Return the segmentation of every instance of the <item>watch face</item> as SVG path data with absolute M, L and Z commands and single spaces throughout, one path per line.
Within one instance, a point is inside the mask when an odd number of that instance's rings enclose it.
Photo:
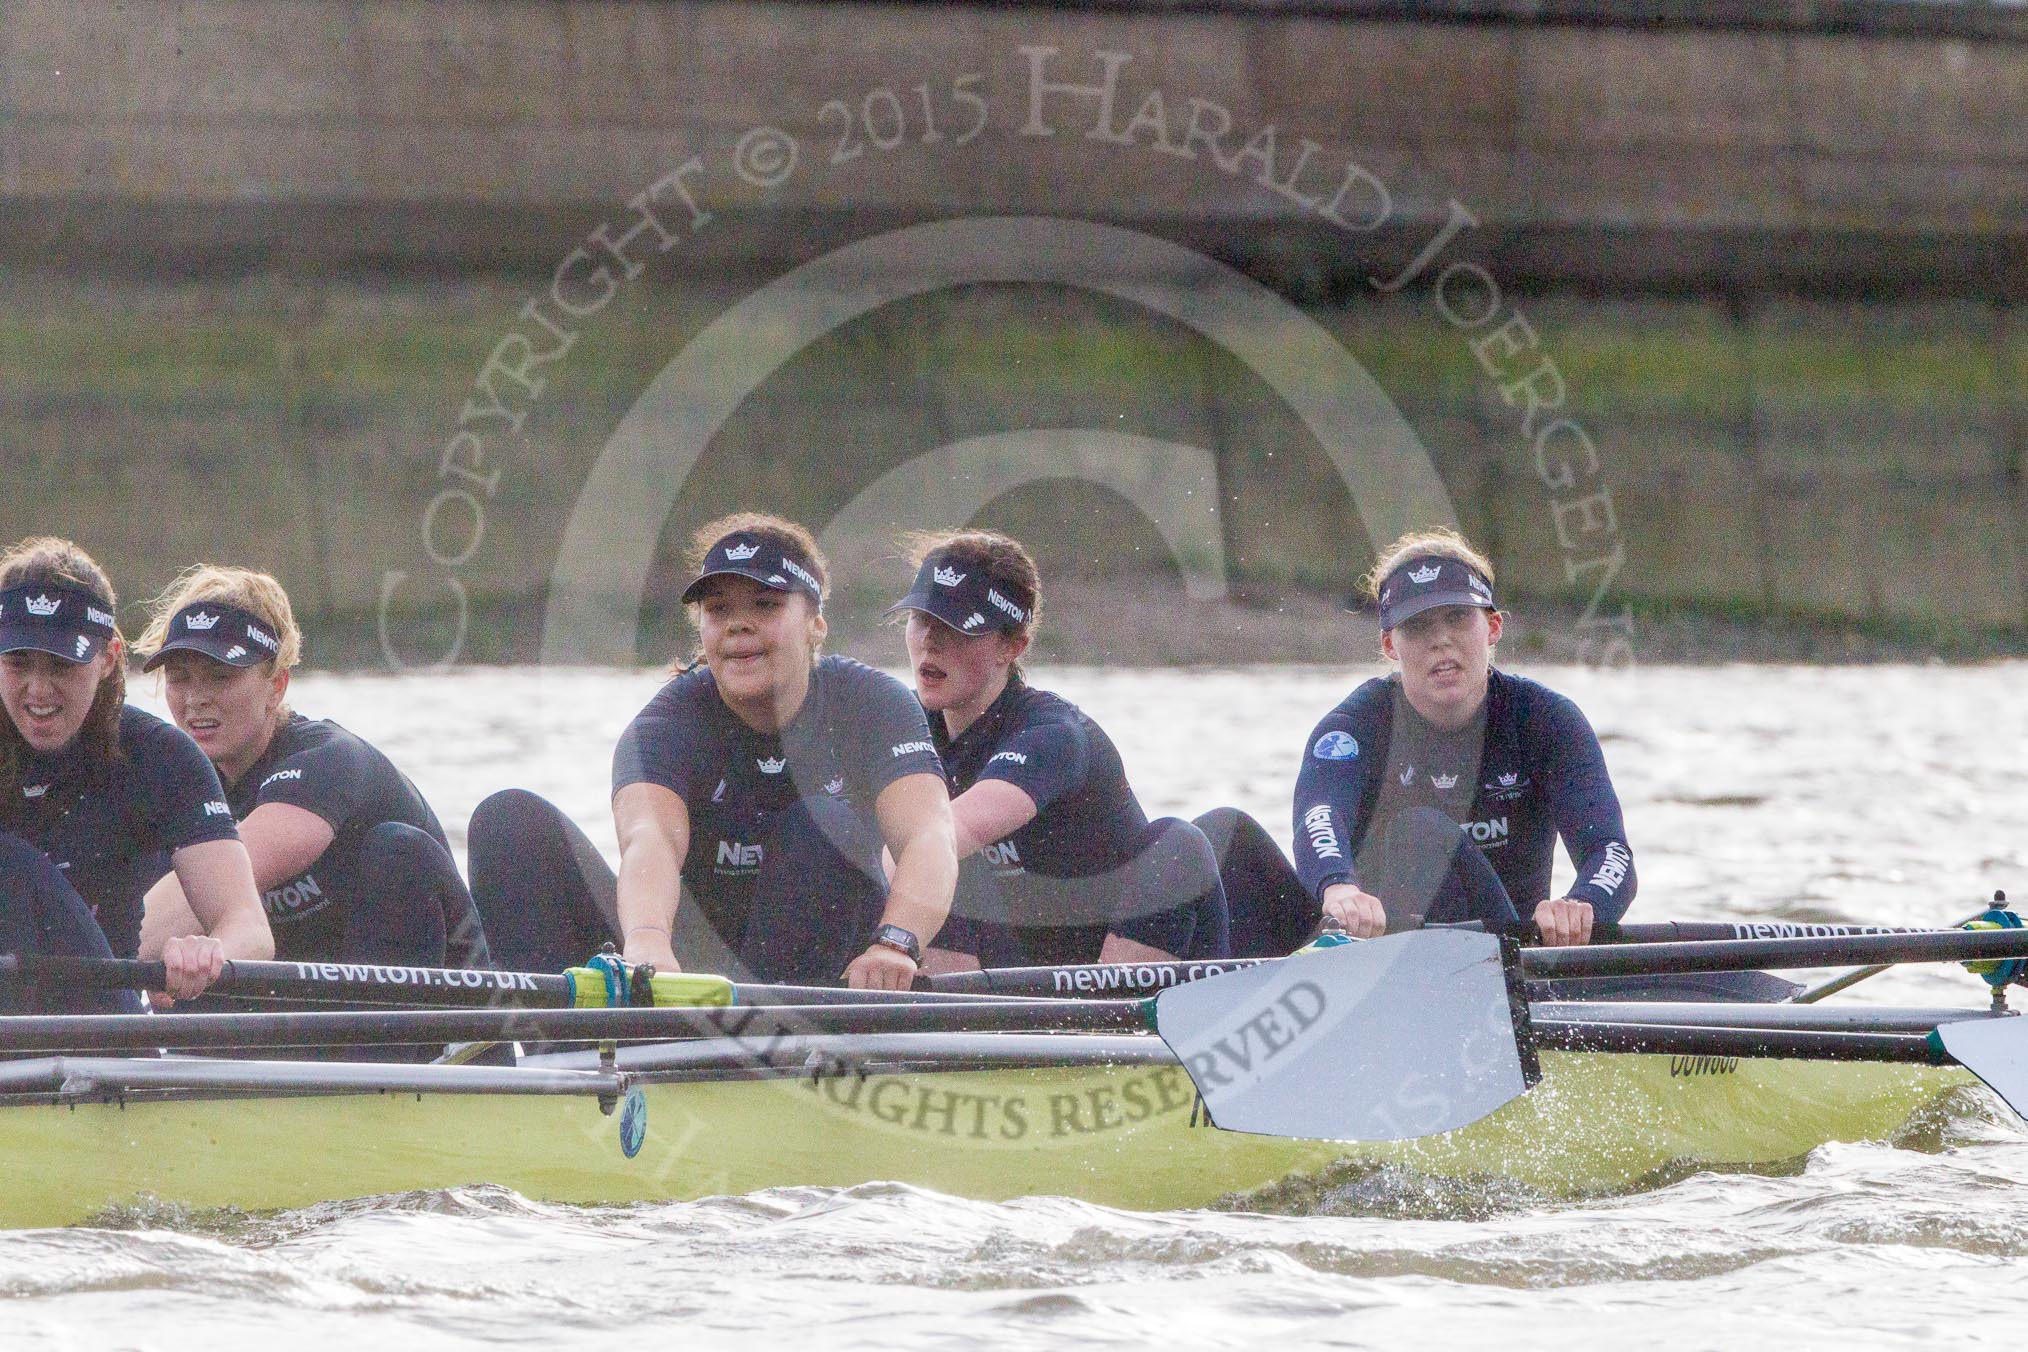
M 897 949 L 916 959 L 920 959 L 920 942 L 914 934 L 898 925 L 884 924 L 876 931 L 876 941 Z

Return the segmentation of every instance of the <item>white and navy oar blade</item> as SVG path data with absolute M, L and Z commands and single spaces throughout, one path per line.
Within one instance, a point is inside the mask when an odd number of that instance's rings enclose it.
M 1157 1030 L 1179 1056 L 1218 1127 L 1251 1133 L 1332 1140 L 1399 1140 L 1440 1133 L 1477 1121 L 1525 1091 L 1533 1077 L 1533 1059 L 1525 1040 L 1525 1004 L 1512 1001 L 1497 937 L 1482 933 L 1432 930 L 1349 944 L 1174 987 L 1157 996 Z
M 2008 1017 L 1966 1020 L 1938 1025 L 1933 1037 L 1951 1057 L 1995 1091 L 2018 1114 L 2028 1119 L 2028 1017 Z

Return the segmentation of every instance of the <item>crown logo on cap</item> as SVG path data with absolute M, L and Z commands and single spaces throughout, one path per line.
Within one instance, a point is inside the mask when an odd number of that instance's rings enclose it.
M 752 558 L 758 553 L 758 544 L 749 543 L 744 545 L 728 547 L 725 551 L 725 556 L 728 561 L 737 562 L 742 562 Z
M 1447 790 L 1455 787 L 1458 781 L 1458 774 L 1444 775 L 1440 774 L 1432 776 L 1432 783 L 1438 790 Z
M 948 566 L 935 569 L 933 576 L 937 585 L 948 587 L 954 587 L 962 581 L 965 575 Z
M 786 764 L 785 758 L 777 757 L 773 758 L 760 758 L 755 762 L 762 773 L 771 775 L 781 773 Z
M 195 612 L 185 616 L 184 623 L 186 628 L 193 631 L 209 631 L 215 627 L 219 619 L 218 615 L 206 612 Z
M 1411 570 L 1409 574 L 1410 579 L 1416 583 L 1424 585 L 1436 581 L 1440 574 L 1440 566 L 1433 563 L 1421 569 Z
M 1512 787 L 1517 783 L 1518 777 L 1518 773 L 1503 773 L 1498 776 L 1498 783 L 1503 787 Z
M 57 614 L 62 604 L 61 599 L 54 599 L 45 594 L 25 598 L 25 604 L 29 614 L 37 617 L 48 618 Z

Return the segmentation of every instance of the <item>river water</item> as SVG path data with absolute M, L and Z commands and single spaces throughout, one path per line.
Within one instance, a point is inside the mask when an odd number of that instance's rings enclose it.
M 493 1187 L 373 1199 L 262 1217 L 136 1210 L 89 1229 L 0 1234 L 0 1346 L 185 1348 L 282 1343 L 294 1352 L 365 1345 L 587 1347 L 648 1340 L 712 1347 L 1021 1347 L 1482 1346 L 1494 1340 L 1557 1348 L 1998 1345 L 2018 1341 L 2028 1267 L 2028 1133 L 1992 1102 L 1973 1097 L 1894 1143 L 1839 1144 L 1765 1172 L 1700 1173 L 1634 1194 L 1564 1204 L 1506 1187 L 1442 1189 L 1386 1173 L 1341 1180 L 1298 1214 L 1123 1213 L 1051 1196 L 987 1205 L 880 1182 L 848 1190 L 792 1189 L 685 1204 L 583 1209 L 542 1205 Z M 1631 673 L 1519 668 L 1576 697 L 1600 731 L 1627 813 L 1642 880 L 1636 919 L 1770 918 L 1943 924 L 1975 911 L 1996 886 L 2028 898 L 2028 670 L 2017 664 L 1969 668 L 1647 668 Z M 652 672 L 491 670 L 435 676 L 304 676 L 293 690 L 297 708 L 341 721 L 383 746 L 429 794 L 454 836 L 483 794 L 510 783 L 548 793 L 611 847 L 604 805 L 612 740 L 657 684 Z M 1241 671 L 1039 670 L 1033 679 L 1083 703 L 1113 735 L 1150 813 L 1189 814 L 1226 801 L 1249 809 L 1287 840 L 1289 783 L 1307 731 L 1364 671 L 1259 668 Z M 1985 987 L 1955 968 L 1895 973 L 1854 989 L 1853 1000 L 1980 1002 Z

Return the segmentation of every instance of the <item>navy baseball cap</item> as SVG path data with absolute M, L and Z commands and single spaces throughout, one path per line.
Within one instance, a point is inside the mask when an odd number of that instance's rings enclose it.
M 995 630 L 1008 633 L 1018 632 L 1030 617 L 1031 609 L 1016 602 L 990 580 L 985 571 L 975 564 L 963 565 L 933 552 L 922 564 L 908 594 L 886 612 L 889 616 L 904 610 L 919 610 L 962 634 L 973 635 Z
M 681 599 L 687 603 L 696 601 L 709 578 L 727 575 L 744 577 L 777 591 L 801 591 L 821 608 L 823 593 L 812 560 L 799 549 L 751 531 L 736 531 L 719 540 L 710 548 L 697 577 L 684 590 Z
M 24 650 L 43 651 L 78 665 L 92 660 L 117 636 L 116 619 L 102 599 L 83 589 L 61 584 L 23 584 L 0 590 L 0 653 Z
M 1380 628 L 1390 630 L 1412 616 L 1439 606 L 1462 605 L 1497 610 L 1491 583 L 1472 566 L 1459 559 L 1443 556 L 1418 556 L 1402 561 L 1384 578 L 1378 595 Z
M 242 608 L 215 601 L 197 601 L 180 608 L 170 621 L 163 644 L 143 662 L 143 671 L 152 671 L 162 664 L 172 651 L 193 651 L 228 665 L 245 668 L 279 657 L 279 639 L 263 620 Z

